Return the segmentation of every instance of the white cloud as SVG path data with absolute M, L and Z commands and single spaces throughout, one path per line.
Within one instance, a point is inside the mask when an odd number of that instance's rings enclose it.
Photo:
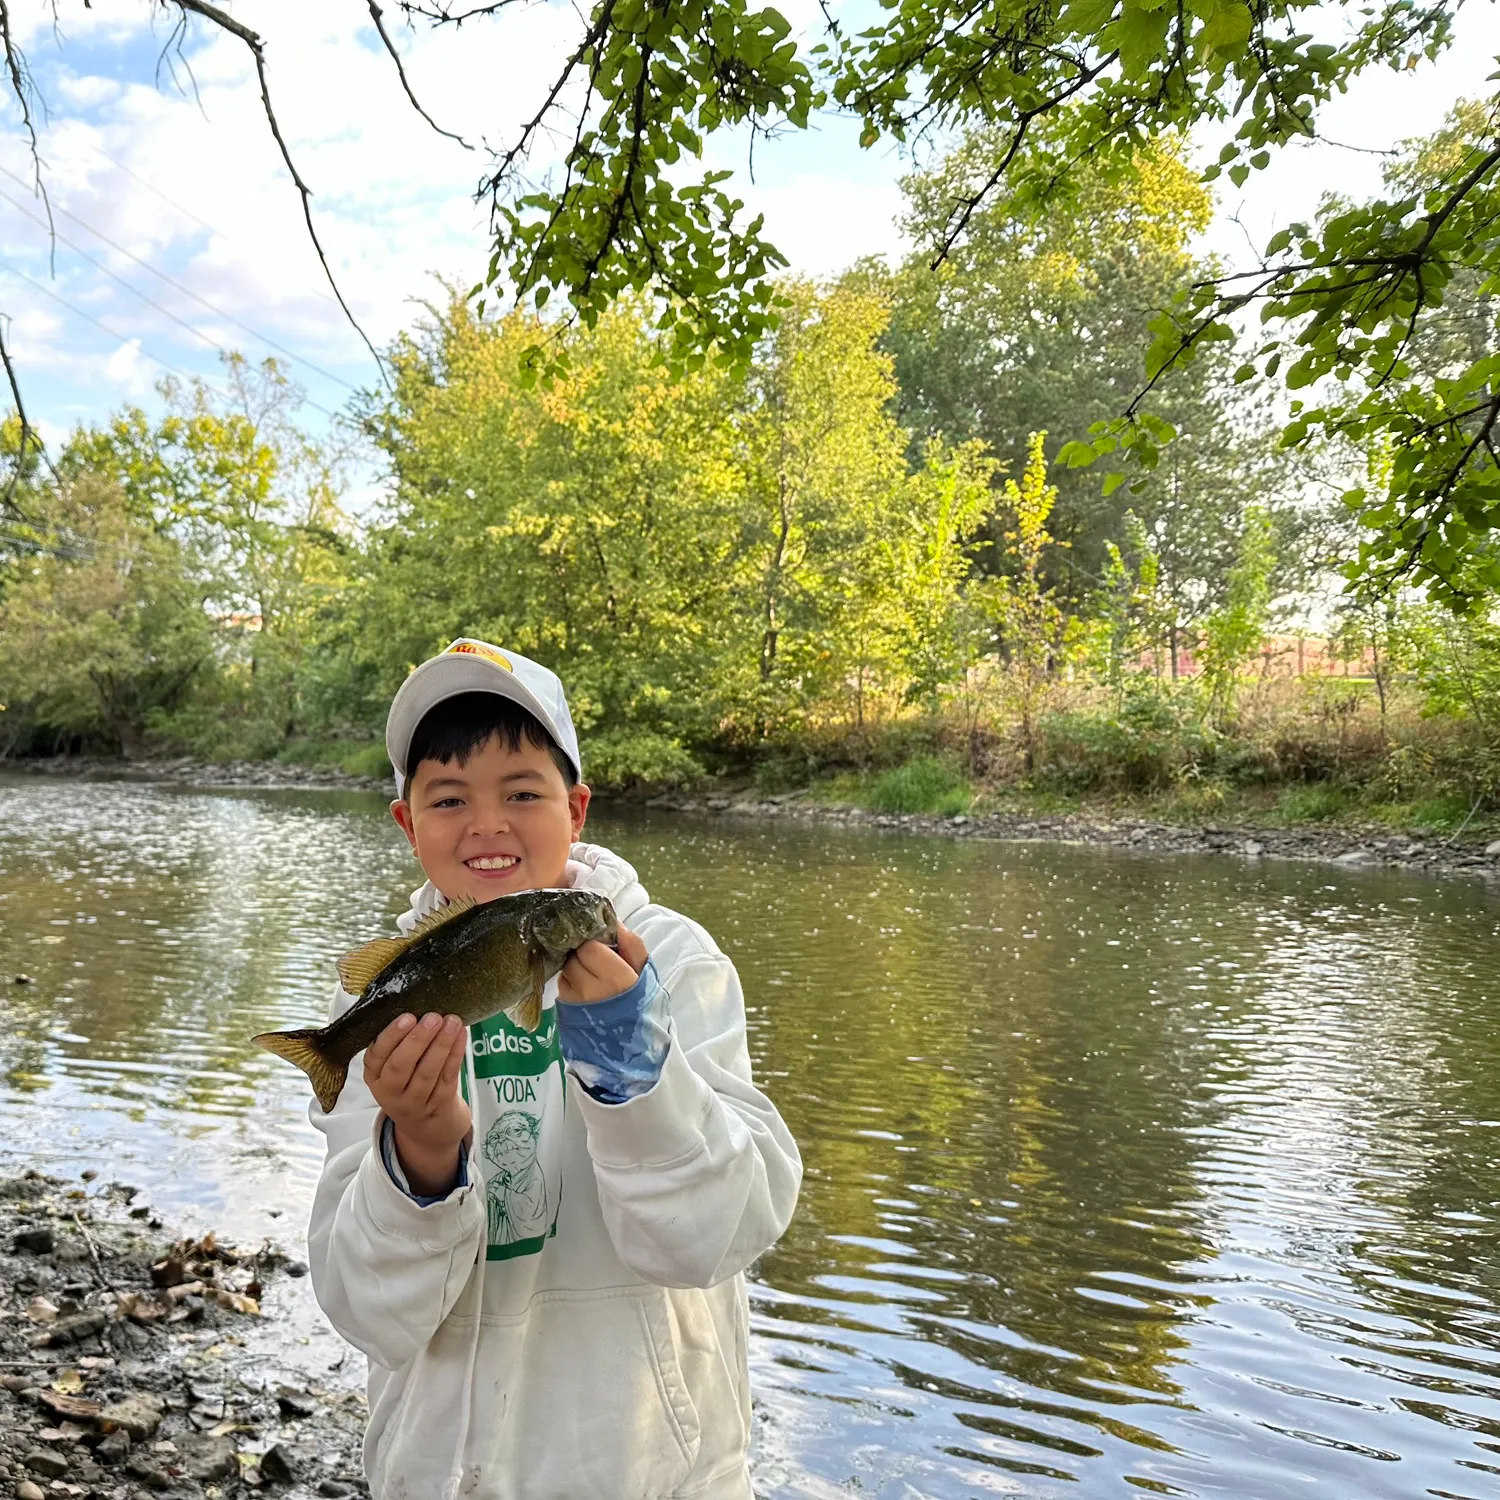
M 141 352 L 140 340 L 132 339 L 121 344 L 107 360 L 104 368 L 106 376 L 134 395 L 144 394 L 151 386 L 152 378 L 146 369 Z

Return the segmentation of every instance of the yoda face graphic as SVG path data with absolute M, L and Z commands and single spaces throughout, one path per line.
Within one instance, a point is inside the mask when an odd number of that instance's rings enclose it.
M 541 1120 L 526 1110 L 512 1110 L 499 1117 L 489 1128 L 482 1152 L 494 1170 L 487 1174 L 487 1201 L 490 1244 L 501 1246 L 545 1234 L 548 1226 L 548 1199 L 545 1179 L 537 1160 L 537 1140 Z

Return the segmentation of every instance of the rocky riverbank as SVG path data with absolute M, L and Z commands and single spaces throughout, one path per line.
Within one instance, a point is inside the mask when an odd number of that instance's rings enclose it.
M 211 1236 L 173 1241 L 130 1185 L 62 1180 L 32 1171 L 0 1181 L 0 1494 L 30 1500 L 61 1496 L 100 1500 L 135 1500 L 162 1495 L 204 1500 L 258 1494 L 296 1499 L 367 1494 L 359 1460 L 365 1406 L 357 1390 L 285 1383 L 270 1345 L 298 1337 L 278 1292 L 307 1271 L 268 1244 L 252 1250 L 222 1245 Z
M 1167 854 L 1227 855 L 1252 859 L 1297 859 L 1367 867 L 1385 866 L 1500 878 L 1500 843 L 1465 843 L 1444 837 L 1338 823 L 1275 827 L 1244 824 L 1175 825 L 1129 816 L 1008 811 L 946 817 L 921 814 L 885 814 L 813 800 L 805 789 L 769 797 L 743 789 L 719 792 L 692 791 L 618 800 L 624 803 L 689 814 L 885 830 L 965 839 L 1032 840 L 1111 846 Z M 61 757 L 10 763 L 14 770 L 46 775 L 155 781 L 207 788 L 315 788 L 390 792 L 389 783 L 328 768 L 265 761 L 204 764 L 187 758 L 138 761 Z
M 1044 814 L 1012 811 L 966 815 L 886 814 L 810 801 L 803 792 L 768 798 L 747 792 L 738 796 L 655 796 L 645 806 L 689 814 L 704 814 L 751 819 L 782 819 L 811 824 L 878 829 L 953 838 L 1056 842 L 1111 846 L 1167 854 L 1227 855 L 1250 859 L 1290 859 L 1320 861 L 1346 866 L 1387 866 L 1500 878 L 1500 842 L 1468 845 L 1374 827 L 1315 825 L 1273 828 L 1245 825 L 1173 825 L 1130 817 L 1101 817 L 1075 813 Z

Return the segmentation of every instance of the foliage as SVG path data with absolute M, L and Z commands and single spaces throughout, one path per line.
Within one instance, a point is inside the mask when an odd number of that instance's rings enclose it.
M 968 811 L 973 799 L 972 787 L 947 764 L 934 758 L 922 758 L 882 773 L 874 780 L 867 797 L 868 805 L 876 811 L 886 813 L 926 813 L 950 816 Z
M 69 480 L 53 497 L 36 550 L 6 564 L 0 584 L 0 703 L 5 704 L 4 734 L 12 744 L 19 736 L 53 745 L 99 737 L 121 754 L 139 754 L 154 716 L 180 708 L 193 686 L 216 671 L 216 636 L 181 543 L 143 523 L 111 479 L 83 473 Z
M 1024 766 L 1028 773 L 1035 768 L 1037 742 L 1037 721 L 1071 634 L 1071 622 L 1042 576 L 1045 551 L 1055 543 L 1046 526 L 1058 493 L 1048 482 L 1043 432 L 1032 434 L 1027 465 L 1020 483 L 1007 479 L 1003 496 L 1013 519 L 1013 529 L 1004 534 L 1007 571 L 987 594 L 989 608 L 998 628 L 1004 666 L 997 679 L 1001 696 L 1016 716 Z
M 1205 623 L 1202 651 L 1203 680 L 1214 721 L 1222 728 L 1227 725 L 1232 715 L 1238 678 L 1243 668 L 1258 650 L 1268 628 L 1274 554 L 1271 520 L 1263 509 L 1254 505 L 1246 509 L 1235 565 L 1230 569 L 1223 604 Z

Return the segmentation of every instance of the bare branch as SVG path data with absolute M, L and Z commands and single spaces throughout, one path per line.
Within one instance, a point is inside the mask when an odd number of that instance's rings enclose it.
M 34 177 L 34 191 L 41 199 L 45 209 L 51 241 L 50 250 L 51 271 L 55 274 L 55 240 L 51 206 L 43 179 L 38 139 L 28 97 L 30 90 L 30 76 L 23 56 L 12 39 L 8 0 L 0 0 L 0 40 L 3 44 L 6 65 L 12 88 L 22 113 L 22 118 L 28 137 Z
M 14 493 L 24 474 L 28 445 L 33 445 L 56 479 L 57 475 L 40 436 L 30 424 L 26 414 L 17 377 L 8 347 L 5 342 L 3 329 L 0 329 L 0 358 L 10 389 L 20 424 L 19 448 L 11 474 L 0 497 L 0 508 L 13 517 L 21 518 L 13 499 Z
M 383 14 L 377 0 L 368 0 L 368 8 L 374 25 L 396 68 L 402 87 L 413 107 L 435 132 L 458 143 L 467 150 L 474 150 L 473 146 L 460 136 L 440 128 L 419 102 L 410 85 L 399 53 L 383 24 Z
M 250 51 L 255 63 L 264 112 L 283 160 L 300 195 L 306 228 L 330 286 L 350 325 L 355 329 L 375 360 L 383 379 L 387 379 L 384 362 L 349 307 L 335 279 L 313 222 L 311 207 L 311 191 L 294 164 L 271 102 L 262 39 L 258 34 L 206 0 L 169 0 L 181 9 L 198 15 L 242 41 Z

